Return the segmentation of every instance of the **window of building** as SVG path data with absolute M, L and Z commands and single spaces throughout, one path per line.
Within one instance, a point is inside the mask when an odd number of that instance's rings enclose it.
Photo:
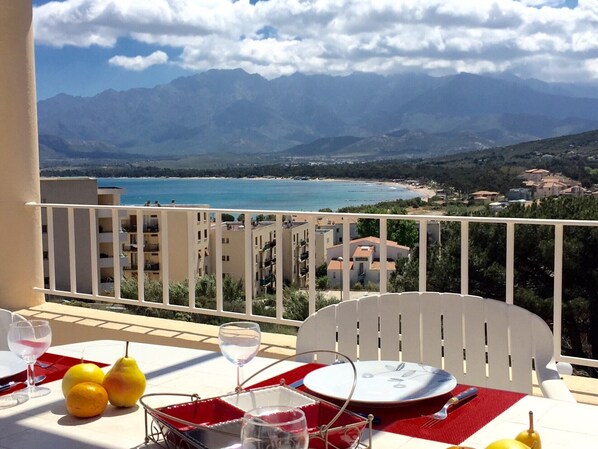
M 42 225 L 42 233 L 47 233 L 47 225 Z
M 207 229 L 204 229 L 204 239 L 207 239 L 208 238 L 208 234 Z
M 230 256 L 224 256 L 223 254 L 222 259 L 222 261 L 230 261 Z

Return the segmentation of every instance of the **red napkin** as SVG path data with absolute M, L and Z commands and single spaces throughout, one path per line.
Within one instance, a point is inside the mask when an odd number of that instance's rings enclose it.
M 47 378 L 39 384 L 51 382 L 55 380 L 62 379 L 67 370 L 71 367 L 81 362 L 82 359 L 63 356 L 50 353 L 45 353 L 38 359 L 40 362 L 53 363 L 51 367 L 45 368 L 35 365 L 34 370 L 36 376 L 44 374 Z M 3 379 L 1 383 L 5 383 L 11 381 L 26 382 L 27 376 L 26 371 L 14 375 Z M 25 386 L 23 384 L 19 384 L 9 389 L 1 392 L 0 395 L 8 394 L 21 389 Z M 89 362 L 94 363 L 100 367 L 108 366 L 107 364 L 95 362 Z
M 361 405 L 357 406 L 349 405 L 349 409 L 356 412 L 375 415 L 377 424 L 373 425 L 373 429 L 455 445 L 458 445 L 493 419 L 525 396 L 525 394 L 479 387 L 478 395 L 452 408 L 446 420 L 437 422 L 433 426 L 426 428 L 421 427 L 429 419 L 424 416 L 436 412 L 452 396 L 468 388 L 468 385 L 458 385 L 451 393 L 441 396 L 398 406 L 373 407 Z M 310 372 L 322 366 L 318 364 L 307 364 L 254 385 L 250 388 L 279 384 L 282 378 L 288 384 L 300 379 Z M 316 395 L 302 386 L 300 390 Z

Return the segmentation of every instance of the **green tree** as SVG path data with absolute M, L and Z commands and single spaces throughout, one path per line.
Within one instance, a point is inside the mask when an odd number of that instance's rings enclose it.
M 419 234 L 417 225 L 413 220 L 391 219 L 387 221 L 387 239 L 395 242 L 401 245 L 412 247 L 416 245 L 419 238 Z M 359 219 L 357 223 L 357 231 L 360 237 L 380 237 L 379 219 Z M 362 213 L 375 214 L 407 215 L 406 210 L 397 206 L 386 208 L 378 206 L 368 206 L 363 208 Z
M 563 350 L 570 355 L 584 357 L 598 358 L 598 270 L 598 227 L 566 226 L 564 230 L 563 257 Z M 548 323 L 552 325 L 554 294 L 554 226 L 525 224 L 515 226 L 514 283 L 514 302 L 543 317 Z M 506 280 L 506 224 L 471 223 L 469 235 L 469 290 L 471 294 L 501 300 L 505 300 Z M 442 236 L 442 246 L 432 246 L 428 248 L 427 289 L 431 291 L 460 292 L 460 227 L 458 223 L 445 222 L 441 224 Z M 512 206 L 497 214 L 502 217 L 567 219 L 578 220 L 598 220 L 598 199 L 592 197 L 576 198 L 546 198 L 530 207 Z M 395 272 L 391 274 L 389 288 L 393 291 L 418 290 L 418 247 L 412 250 L 411 258 L 398 261 Z M 497 215 L 489 209 L 470 213 L 479 216 L 492 216 Z

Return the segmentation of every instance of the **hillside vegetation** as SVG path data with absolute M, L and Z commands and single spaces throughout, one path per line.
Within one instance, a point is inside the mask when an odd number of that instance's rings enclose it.
M 170 168 L 157 167 L 151 163 L 131 163 L 111 165 L 41 170 L 44 176 L 144 177 L 151 176 L 186 177 L 219 176 L 226 177 L 263 177 L 267 176 L 352 179 L 399 180 L 416 179 L 422 182 L 434 182 L 441 187 L 453 189 L 465 193 L 483 189 L 504 192 L 521 184 L 520 174 L 527 168 L 542 168 L 561 173 L 588 186 L 598 183 L 598 130 L 579 134 L 529 142 L 510 146 L 464 153 L 437 158 L 412 161 L 389 160 L 366 163 L 332 163 L 278 164 L 246 165 L 208 169 Z

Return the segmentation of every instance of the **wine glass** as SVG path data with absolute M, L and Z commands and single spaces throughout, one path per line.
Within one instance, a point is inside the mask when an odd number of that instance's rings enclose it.
M 305 414 L 301 409 L 285 406 L 268 406 L 256 408 L 245 413 L 242 423 L 241 435 L 242 449 L 307 449 L 309 441 L 308 429 Z
M 250 322 L 232 322 L 220 325 L 218 335 L 220 350 L 225 358 L 237 366 L 237 386 L 236 391 L 240 390 L 240 369 L 255 357 L 259 349 L 261 341 L 261 334 L 259 324 Z
M 36 387 L 34 380 L 34 365 L 36 361 L 50 346 L 52 334 L 49 322 L 45 320 L 32 320 L 28 321 L 18 321 L 11 323 L 7 338 L 9 349 L 27 363 L 27 386 L 25 390 L 29 397 L 38 397 L 46 395 L 50 393 L 50 389 L 45 387 Z

